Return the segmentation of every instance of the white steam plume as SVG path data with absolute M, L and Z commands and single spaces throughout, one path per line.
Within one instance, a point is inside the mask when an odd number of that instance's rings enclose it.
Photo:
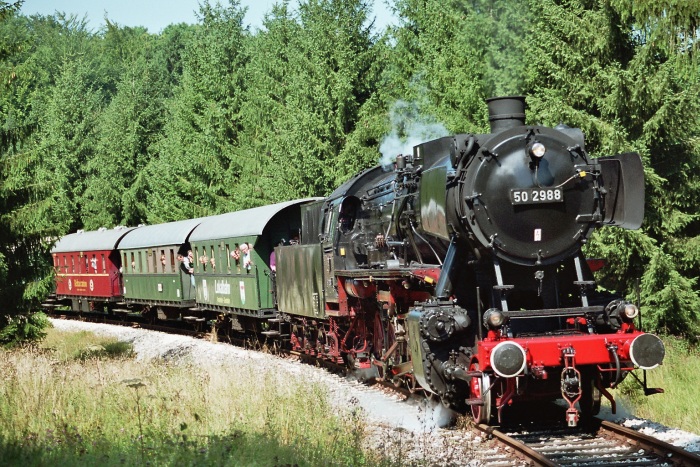
M 398 154 L 411 154 L 415 145 L 441 137 L 450 135 L 445 126 L 424 115 L 421 115 L 417 104 L 400 100 L 392 106 L 390 111 L 391 131 L 382 141 L 379 148 L 382 155 L 380 163 L 383 167 L 392 166 Z

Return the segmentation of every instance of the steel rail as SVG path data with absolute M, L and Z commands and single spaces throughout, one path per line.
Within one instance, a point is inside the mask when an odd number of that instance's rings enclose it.
M 635 430 L 607 421 L 600 420 L 600 428 L 612 434 L 616 437 L 628 441 L 632 441 L 641 448 L 657 455 L 665 461 L 677 466 L 700 466 L 700 455 L 690 452 L 666 442 L 652 437 Z
M 535 465 L 545 467 L 555 467 L 560 465 L 545 456 L 522 442 L 509 436 L 493 427 L 485 424 L 475 424 L 475 428 L 494 437 L 499 441 L 516 450 L 527 459 L 529 459 Z

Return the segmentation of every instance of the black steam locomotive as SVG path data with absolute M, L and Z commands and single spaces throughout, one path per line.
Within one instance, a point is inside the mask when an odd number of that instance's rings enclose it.
M 378 369 L 379 376 L 436 394 L 446 404 L 462 410 L 469 406 L 477 422 L 489 421 L 491 414 L 518 400 L 562 397 L 569 403 L 568 423 L 577 424 L 576 402 L 587 417 L 598 412 L 601 394 L 613 400 L 606 388 L 614 387 L 634 368 L 650 369 L 663 362 L 664 346 L 656 336 L 640 333 L 633 322 L 639 312 L 635 305 L 607 295 L 596 294 L 592 273 L 580 250 L 595 227 L 610 225 L 634 229 L 642 224 L 644 200 L 643 169 L 637 153 L 594 159 L 586 154 L 582 131 L 561 125 L 551 128 L 525 124 L 523 97 L 489 99 L 491 133 L 445 137 L 416 146 L 411 154 L 398 156 L 393 171 L 373 167 L 344 184 L 322 203 L 322 221 L 304 234 L 307 239 L 321 239 L 325 308 L 329 320 L 349 316 L 348 333 L 337 353 Z M 303 274 L 288 276 L 290 281 L 314 275 L 300 267 L 300 257 L 289 265 Z M 294 316 L 302 311 L 282 300 L 279 311 Z M 297 349 L 304 349 L 304 333 L 292 331 Z M 286 291 L 287 282 L 281 282 L 280 297 L 294 296 Z M 362 344 L 348 345 L 348 337 Z
M 209 322 L 219 330 L 258 335 L 287 350 L 348 366 L 363 377 L 385 380 L 436 396 L 446 405 L 462 411 L 471 410 L 476 422 L 488 422 L 497 414 L 500 420 L 505 407 L 526 400 L 565 399 L 569 426 L 598 412 L 602 395 L 615 404 L 609 391 L 637 369 L 650 370 L 663 362 L 664 347 L 659 337 L 641 332 L 636 324 L 638 307 L 616 296 L 597 292 L 591 269 L 580 251 L 595 227 L 608 225 L 636 230 L 643 220 L 644 190 L 642 162 L 636 153 L 593 159 L 586 153 L 582 131 L 562 125 L 552 128 L 525 124 L 525 104 L 522 96 L 489 99 L 491 133 L 444 137 L 415 146 L 412 154 L 398 155 L 393 168 L 377 167 L 362 172 L 324 199 L 300 200 L 202 219 L 139 228 L 111 237 L 102 248 L 125 282 L 111 296 L 97 299 L 84 290 L 78 299 L 67 291 L 59 298 L 72 299 L 73 308 L 117 312 L 116 301 L 156 318 Z M 65 251 L 84 251 L 74 233 L 53 250 L 60 284 L 70 274 Z M 193 249 L 194 281 L 174 269 L 174 254 Z M 161 276 L 171 272 L 181 278 L 169 299 Z M 236 254 L 243 244 L 256 254 L 242 269 Z M 278 247 L 278 237 L 299 231 L 301 242 Z M 177 226 L 184 234 L 159 242 Z M 644 387 L 648 395 L 662 390 Z

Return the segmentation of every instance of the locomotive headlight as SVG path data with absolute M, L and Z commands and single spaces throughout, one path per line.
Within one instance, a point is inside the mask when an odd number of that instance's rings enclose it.
M 663 362 L 665 355 L 665 347 L 662 341 L 657 336 L 650 334 L 641 334 L 634 339 L 631 344 L 629 350 L 629 354 L 632 361 L 635 365 L 642 369 L 647 370 L 655 368 Z
M 627 319 L 632 320 L 638 316 L 639 312 L 639 311 L 638 307 L 633 304 L 627 303 L 629 304 L 626 304 L 623 311 L 624 315 Z
M 546 153 L 546 149 L 544 145 L 540 142 L 536 142 L 531 145 L 531 146 L 529 151 L 531 156 L 536 159 L 541 159 L 544 155 Z
M 492 329 L 497 329 L 502 326 L 505 322 L 506 318 L 504 314 L 500 310 L 494 309 L 490 309 L 485 312 L 483 319 L 484 325 Z
M 522 373 L 526 365 L 526 353 L 523 347 L 517 343 L 512 341 L 504 341 L 496 345 L 491 352 L 490 359 L 491 366 L 497 375 L 506 378 L 512 378 Z

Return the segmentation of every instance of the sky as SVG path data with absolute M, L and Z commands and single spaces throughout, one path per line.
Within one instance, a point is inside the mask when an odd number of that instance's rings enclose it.
M 105 24 L 104 17 L 107 16 L 112 22 L 122 26 L 144 26 L 152 33 L 158 33 L 168 25 L 175 23 L 193 23 L 197 21 L 195 13 L 198 9 L 199 0 L 25 0 L 20 11 L 27 16 L 35 14 L 50 15 L 56 12 L 75 13 L 81 18 L 86 15 L 89 27 L 96 31 Z M 240 0 L 241 6 L 248 8 L 244 21 L 253 30 L 262 27 L 263 16 L 270 11 L 276 0 Z M 373 14 L 377 18 L 375 24 L 377 30 L 395 22 L 385 0 L 373 0 Z M 297 1 L 292 0 L 289 5 L 294 9 Z M 227 4 L 227 0 L 220 0 L 223 5 Z M 210 2 L 215 4 L 216 0 Z

